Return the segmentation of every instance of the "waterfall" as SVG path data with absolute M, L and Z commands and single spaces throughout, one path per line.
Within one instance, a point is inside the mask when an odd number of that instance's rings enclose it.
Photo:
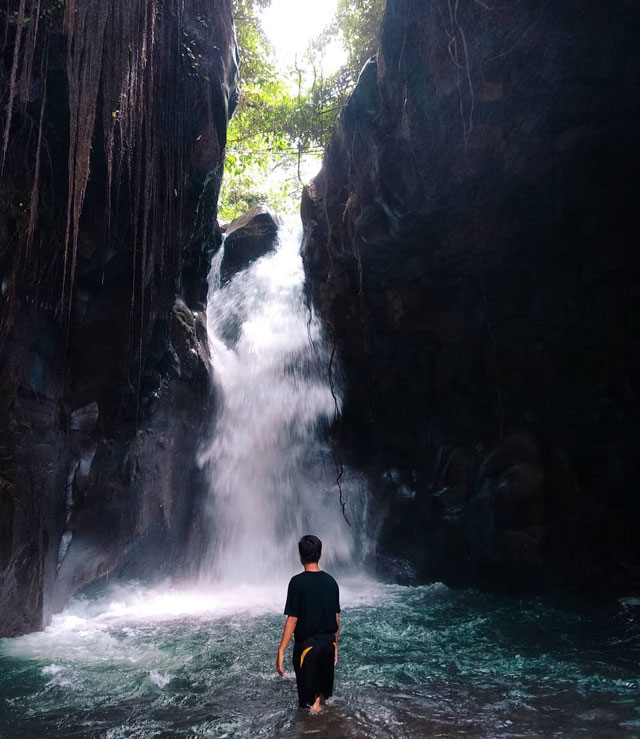
M 219 400 L 216 417 L 199 459 L 208 476 L 210 489 L 205 525 L 209 540 L 202 567 L 203 578 L 227 582 L 263 582 L 283 579 L 298 567 L 297 542 L 304 533 L 314 533 L 323 540 L 323 565 L 331 569 L 353 562 L 355 536 L 342 513 L 335 462 L 325 437 L 339 401 L 334 399 L 329 382 L 330 353 L 321 335 L 319 323 L 305 304 L 300 249 L 301 227 L 292 219 L 280 227 L 278 248 L 219 286 L 219 260 L 212 268 L 207 319 L 212 358 L 212 370 Z M 348 510 L 353 513 L 360 497 L 351 489 Z

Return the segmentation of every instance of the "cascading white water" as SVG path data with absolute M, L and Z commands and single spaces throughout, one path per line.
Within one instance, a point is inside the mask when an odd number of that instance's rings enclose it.
M 220 401 L 216 420 L 199 459 L 210 477 L 210 499 L 207 513 L 210 544 L 203 561 L 203 577 L 230 582 L 255 582 L 284 579 L 297 567 L 296 543 L 303 533 L 316 533 L 324 542 L 323 561 L 328 568 L 347 563 L 353 559 L 353 533 L 342 514 L 334 460 L 323 435 L 337 408 L 328 379 L 329 354 L 322 340 L 318 322 L 305 305 L 303 293 L 303 271 L 299 251 L 301 230 L 293 218 L 280 228 L 280 245 L 275 253 L 264 256 L 220 288 L 216 264 L 212 269 L 208 322 L 214 376 Z

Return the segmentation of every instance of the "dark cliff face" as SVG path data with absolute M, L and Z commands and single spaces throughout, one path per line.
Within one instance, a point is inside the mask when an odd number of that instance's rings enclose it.
M 236 51 L 230 0 L 135 0 L 125 3 L 97 0 L 11 2 L 0 13 L 4 42 L 0 75 L 3 108 L 9 111 L 9 123 L 2 119 L 3 157 L 0 181 L 0 394 L 0 636 L 36 629 L 78 588 L 112 572 L 143 576 L 182 565 L 202 488 L 195 462 L 199 432 L 214 402 L 209 375 L 204 310 L 210 259 L 221 240 L 216 215 L 227 123 L 235 102 Z
M 408 567 L 418 578 L 499 587 L 569 586 L 608 595 L 640 588 L 640 468 L 638 464 L 640 336 L 638 188 L 633 185 L 639 165 L 639 11 L 634 2 L 576 2 L 441 3 L 436 0 L 389 0 L 383 24 L 379 57 L 364 68 L 358 86 L 338 122 L 321 173 L 303 195 L 304 257 L 308 289 L 343 360 L 345 408 L 335 441 L 342 457 L 366 470 L 383 519 L 378 549 L 380 568 Z

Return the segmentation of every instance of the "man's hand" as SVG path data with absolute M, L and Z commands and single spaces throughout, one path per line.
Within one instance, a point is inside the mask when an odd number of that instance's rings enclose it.
M 335 649 L 334 662 L 334 668 L 338 663 L 338 641 L 340 630 L 340 613 L 338 611 L 336 615 L 337 630 L 335 634 L 335 638 L 334 645 Z
M 297 622 L 297 617 L 288 616 L 285 622 L 282 639 L 279 647 L 276 662 L 276 671 L 280 676 L 284 676 L 283 663 L 285 650 L 294 632 Z

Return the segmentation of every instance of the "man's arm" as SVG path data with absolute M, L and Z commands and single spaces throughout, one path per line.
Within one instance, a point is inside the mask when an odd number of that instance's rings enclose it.
M 284 653 L 294 632 L 297 623 L 298 617 L 288 616 L 285 622 L 283 633 L 278 652 L 276 663 L 276 670 L 280 677 L 284 675 L 283 665 Z
M 338 627 L 336 633 L 335 631 L 335 635 L 334 642 L 335 648 L 334 667 L 338 662 L 338 641 L 340 629 L 340 613 L 336 613 L 336 622 Z

